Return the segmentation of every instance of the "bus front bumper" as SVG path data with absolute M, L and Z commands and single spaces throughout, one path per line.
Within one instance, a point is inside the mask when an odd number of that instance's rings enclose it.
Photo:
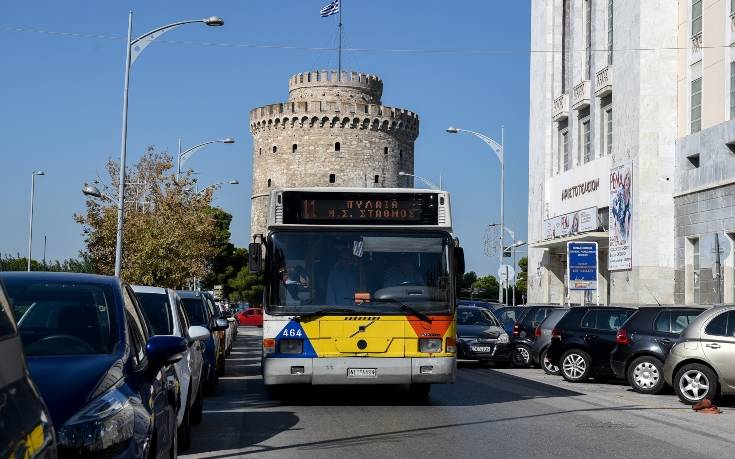
M 456 375 L 456 357 L 396 358 L 348 357 L 330 358 L 279 358 L 264 358 L 262 366 L 265 385 L 292 384 L 334 385 L 339 384 L 400 384 L 423 383 L 453 383 Z

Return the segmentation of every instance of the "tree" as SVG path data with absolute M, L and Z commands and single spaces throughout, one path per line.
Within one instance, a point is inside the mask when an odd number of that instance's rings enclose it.
M 125 222 L 123 240 L 122 276 L 127 282 L 175 288 L 184 287 L 191 278 L 203 278 L 211 272 L 210 262 L 223 247 L 217 223 L 216 212 L 211 209 L 212 189 L 207 189 L 200 193 L 192 193 L 193 183 L 191 172 L 180 175 L 178 181 L 172 172 L 173 164 L 171 155 L 157 152 L 150 146 L 141 159 L 126 172 L 128 182 L 125 195 Z M 109 178 L 107 182 L 97 184 L 103 193 L 103 199 L 87 198 L 85 214 L 74 214 L 75 221 L 82 225 L 86 246 L 85 254 L 94 272 L 112 275 L 114 270 L 117 217 L 117 193 L 119 164 L 109 159 L 106 167 Z
M 478 277 L 472 285 L 472 288 L 480 290 L 479 296 L 486 298 L 493 298 L 497 297 L 499 288 L 499 284 L 497 280 L 494 276 L 490 275 Z
M 62 261 L 57 260 L 48 262 L 45 266 L 40 262 L 36 260 L 31 259 L 31 271 L 38 271 L 65 272 L 75 272 L 86 273 L 93 272 L 88 259 L 83 256 L 79 259 L 70 258 Z M 25 271 L 27 268 L 27 257 L 21 257 L 19 253 L 15 256 L 0 254 L 0 271 Z
M 527 293 L 528 266 L 528 257 L 524 256 L 518 261 L 518 265 L 521 269 L 521 272 L 517 274 L 516 287 L 516 291 L 521 294 L 521 298 L 526 297 Z
M 244 266 L 237 274 L 234 278 L 229 281 L 229 285 L 231 292 L 228 297 L 230 301 L 234 302 L 245 301 L 253 305 L 262 305 L 264 286 L 264 278 L 262 273 L 251 273 L 248 267 Z

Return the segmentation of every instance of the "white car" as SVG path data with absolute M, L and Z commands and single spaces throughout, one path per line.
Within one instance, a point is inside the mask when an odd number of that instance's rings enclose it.
M 210 333 L 208 329 L 202 326 L 190 325 L 184 308 L 177 294 L 174 290 L 157 287 L 143 286 L 133 286 L 134 291 L 154 335 L 172 335 L 181 337 L 187 340 L 189 347 L 183 358 L 173 365 L 180 387 L 181 399 L 177 415 L 179 448 L 183 450 L 189 447 L 191 425 L 200 423 L 202 417 L 203 397 L 202 371 L 203 365 L 204 340 L 208 339 Z

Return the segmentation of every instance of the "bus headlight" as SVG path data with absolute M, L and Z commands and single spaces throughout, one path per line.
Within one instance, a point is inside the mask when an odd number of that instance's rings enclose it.
M 303 341 L 299 340 L 284 339 L 280 341 L 279 347 L 280 353 L 287 354 L 301 354 L 303 349 Z
M 423 353 L 437 353 L 441 352 L 442 348 L 442 339 L 419 339 L 419 351 Z

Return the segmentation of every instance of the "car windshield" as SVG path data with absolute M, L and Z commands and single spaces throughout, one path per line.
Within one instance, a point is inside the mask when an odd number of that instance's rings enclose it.
M 494 326 L 497 324 L 488 316 L 489 313 L 478 308 L 464 308 L 460 307 L 457 311 L 457 321 L 458 325 L 475 325 Z
M 317 232 L 278 232 L 271 235 L 268 245 L 267 312 L 274 314 L 307 314 L 337 307 L 341 312 L 406 314 L 406 306 L 424 313 L 446 314 L 451 312 L 449 253 L 452 241 L 448 234 L 440 232 L 321 231 Z
M 189 321 L 191 325 L 199 325 L 197 326 L 207 325 L 207 320 L 205 310 L 205 306 L 203 302 L 202 298 L 182 298 L 181 300 L 186 310 Z
M 9 278 L 4 281 L 15 315 L 18 320 L 18 327 L 26 355 L 31 356 L 54 355 L 108 354 L 113 351 L 117 338 L 114 309 L 115 302 L 112 287 L 99 284 L 57 281 L 18 279 Z
M 148 321 L 154 335 L 169 335 L 173 333 L 173 319 L 167 293 L 144 293 L 136 292 L 136 296 L 143 309 Z

